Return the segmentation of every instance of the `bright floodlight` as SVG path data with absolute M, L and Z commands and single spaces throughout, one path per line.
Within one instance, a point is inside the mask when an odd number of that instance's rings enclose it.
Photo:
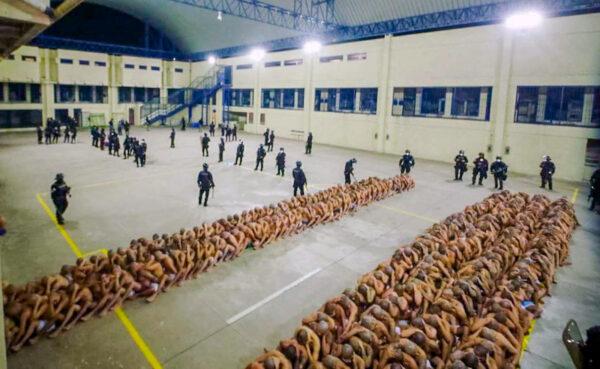
M 258 61 L 262 59 L 265 55 L 266 54 L 265 50 L 258 48 L 254 48 L 256 49 L 252 49 L 249 55 L 251 59 L 255 60 L 253 61 Z
M 508 28 L 515 29 L 520 29 L 533 28 L 537 26 L 542 22 L 543 16 L 539 12 L 533 11 L 527 11 L 525 12 L 517 13 L 507 18 L 505 24 Z
M 216 63 L 216 59 L 215 57 L 211 55 L 211 56 L 208 57 L 208 63 L 210 64 L 214 64 Z
M 313 41 L 315 40 L 311 41 L 308 41 L 304 44 L 303 49 L 305 52 L 311 54 L 319 52 L 322 46 L 320 42 L 318 41 Z

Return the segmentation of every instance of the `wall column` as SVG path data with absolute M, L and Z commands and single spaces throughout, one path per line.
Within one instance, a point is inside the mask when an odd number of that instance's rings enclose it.
M 479 108 L 478 115 L 478 119 L 483 120 L 485 120 L 487 109 L 487 104 L 489 96 L 489 89 L 487 88 L 482 88 L 480 94 Z
M 590 125 L 593 111 L 593 105 L 594 99 L 593 88 L 589 87 L 588 86 L 585 90 L 583 106 L 582 117 L 582 124 L 586 125 Z
M 510 92 L 511 71 L 512 67 L 511 64 L 513 49 L 513 34 L 507 31 L 503 35 L 500 55 L 497 61 L 495 77 L 494 94 L 497 97 L 494 99 L 493 110 L 494 114 L 491 118 L 490 127 L 490 138 L 489 142 L 492 149 L 487 156 L 494 157 L 504 153 L 506 130 L 512 119 L 507 115 L 512 104 L 509 103 Z
M 544 120 L 545 113 L 547 101 L 547 88 L 545 87 L 541 87 L 540 89 L 539 87 L 538 98 L 537 108 L 536 115 L 536 122 L 543 122 Z
M 389 79 L 391 59 L 391 55 L 392 35 L 386 35 L 382 41 L 382 47 L 380 72 L 378 89 L 377 106 L 377 134 L 375 146 L 375 150 L 378 152 L 385 152 L 385 143 L 388 139 L 387 134 L 387 125 L 390 107 L 389 90 Z
M 311 133 L 311 128 L 312 116 L 314 108 L 314 104 L 315 94 L 313 83 L 313 76 L 315 61 L 317 56 L 315 54 L 311 54 L 305 58 L 308 64 L 305 73 L 304 87 L 305 91 L 304 98 L 304 104 L 303 125 L 304 137 L 307 138 L 310 131 Z
M 443 116 L 448 118 L 451 117 L 452 100 L 453 96 L 453 92 L 452 88 L 447 88 L 446 90 L 445 97 L 444 112 Z

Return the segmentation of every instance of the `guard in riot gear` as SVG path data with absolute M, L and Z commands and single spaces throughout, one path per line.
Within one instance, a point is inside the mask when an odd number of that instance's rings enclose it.
M 263 171 L 264 161 L 265 155 L 266 157 L 266 152 L 263 145 L 261 144 L 258 149 L 257 152 L 255 171 L 258 170 L 260 164 L 260 170 Z
M 284 152 L 284 148 L 280 148 L 280 152 L 278 153 L 276 157 L 277 175 L 281 175 L 283 178 L 285 170 L 285 165 L 286 153 Z
M 545 189 L 546 183 L 548 183 L 549 190 L 552 191 L 553 189 L 553 185 L 552 178 L 556 168 L 550 157 L 550 156 L 545 155 L 542 162 L 540 164 L 541 172 L 540 170 L 541 181 L 541 185 L 540 187 Z
M 507 178 L 508 166 L 503 162 L 501 157 L 497 155 L 495 162 L 494 161 L 490 167 L 490 170 L 494 177 L 494 184 L 495 184 L 494 188 L 496 189 L 503 190 L 503 183 Z
M 483 153 L 479 153 L 479 157 L 474 160 L 473 164 L 474 164 L 472 180 L 472 185 L 475 185 L 476 180 L 479 175 L 478 185 L 483 185 L 482 181 L 487 178 L 488 162 L 485 158 Z
M 454 168 L 455 170 L 455 181 L 459 181 L 458 180 L 462 181 L 463 175 L 467 170 L 468 163 L 468 159 L 465 154 L 463 150 L 460 150 L 458 156 L 457 154 L 454 160 L 455 162 Z
M 300 190 L 300 195 L 304 195 L 304 188 L 307 187 L 307 182 L 305 174 L 301 167 L 302 163 L 299 161 L 296 162 L 296 167 L 293 171 L 292 173 L 294 181 L 293 182 L 294 196 L 297 196 L 297 191 Z
M 200 190 L 199 195 L 199 205 L 207 206 L 207 202 L 210 190 L 210 189 L 215 187 L 212 174 L 208 170 L 208 164 L 204 162 L 203 166 L 203 170 L 198 174 L 197 181 L 198 186 Z M 202 204 L 203 195 L 204 197 L 204 201 Z
M 70 197 L 70 187 L 65 184 L 64 177 L 63 173 L 58 173 L 55 178 L 55 182 L 51 186 L 51 197 L 54 204 L 56 208 L 56 219 L 59 224 L 64 224 L 64 220 L 63 215 L 66 210 L 68 206 L 68 197 Z
M 401 174 L 407 173 L 408 174 L 410 173 L 411 169 L 415 164 L 415 161 L 409 150 L 406 150 L 399 163 L 400 168 L 401 170 Z
M 353 165 L 357 163 L 357 160 L 354 158 L 345 163 L 344 174 L 345 180 L 345 184 L 350 184 L 351 182 L 351 177 L 355 177 L 353 172 L 354 168 Z

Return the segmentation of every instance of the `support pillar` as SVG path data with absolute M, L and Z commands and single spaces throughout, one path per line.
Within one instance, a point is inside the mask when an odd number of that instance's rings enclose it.
M 387 135 L 387 126 L 390 104 L 389 94 L 390 92 L 389 79 L 391 59 L 391 55 L 392 35 L 386 35 L 382 41 L 382 51 L 379 80 L 377 102 L 377 135 L 375 145 L 375 150 L 378 152 L 385 152 L 385 144 L 388 138 Z
M 512 117 L 509 116 L 509 109 L 512 109 L 514 104 L 509 103 L 511 72 L 512 67 L 511 63 L 513 50 L 513 34 L 507 31 L 502 38 L 501 53 L 496 65 L 495 82 L 494 88 L 496 97 L 494 106 L 494 114 L 491 119 L 490 143 L 492 151 L 488 153 L 491 157 L 503 154 L 506 141 L 506 133 L 507 127 L 512 121 Z
M 308 64 L 305 72 L 304 85 L 305 92 L 304 95 L 304 115 L 303 124 L 304 138 L 308 137 L 309 132 L 311 132 L 311 126 L 315 93 L 313 83 L 313 75 L 316 56 L 313 54 L 306 57 L 306 60 Z

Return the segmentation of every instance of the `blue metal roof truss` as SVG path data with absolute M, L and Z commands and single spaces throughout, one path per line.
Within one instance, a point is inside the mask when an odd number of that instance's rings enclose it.
M 303 42 L 310 37 L 317 37 L 324 43 L 331 43 L 379 37 L 388 34 L 405 34 L 501 22 L 510 13 L 535 2 L 529 1 L 505 2 L 474 6 L 396 19 L 355 26 L 346 26 L 335 23 L 335 0 L 294 0 L 294 9 L 290 10 L 256 0 L 170 0 L 261 22 L 300 31 L 305 35 L 265 42 L 258 45 L 243 45 L 216 50 L 184 54 L 92 42 L 69 40 L 45 36 L 38 36 L 31 44 L 42 47 L 73 49 L 102 52 L 113 54 L 123 54 L 170 59 L 175 58 L 181 60 L 205 60 L 210 54 L 222 58 L 244 54 L 250 46 L 260 46 L 269 51 L 292 49 L 302 47 Z M 600 0 L 544 0 L 543 10 L 547 16 L 600 12 Z

